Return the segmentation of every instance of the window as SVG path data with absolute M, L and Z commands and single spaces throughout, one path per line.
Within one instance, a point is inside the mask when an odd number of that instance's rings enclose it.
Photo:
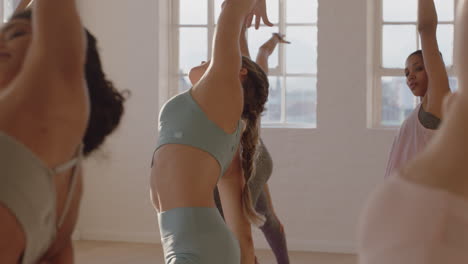
M 406 85 L 406 79 L 404 75 L 405 62 L 408 55 L 422 47 L 417 29 L 417 0 L 376 0 L 376 13 L 374 22 L 375 28 L 375 40 L 373 62 L 372 107 L 372 127 L 391 127 L 400 126 L 401 124 L 417 105 L 419 99 L 414 96 Z M 457 88 L 457 81 L 454 76 L 453 63 L 453 49 L 455 8 L 457 0 L 435 0 L 439 22 L 437 33 L 439 48 L 443 55 L 450 81 L 450 86 L 453 91 Z
M 287 39 L 291 41 L 291 45 L 279 45 L 270 58 L 269 63 L 270 96 L 267 105 L 267 109 L 262 119 L 264 126 L 271 126 L 316 127 L 317 77 L 317 0 L 267 0 L 269 18 L 274 24 L 272 28 L 263 26 L 260 30 L 249 29 L 248 34 L 249 46 L 252 58 L 256 58 L 259 47 L 270 38 L 272 33 L 281 32 L 287 35 Z M 171 37 L 172 47 L 171 54 L 173 65 L 170 65 L 173 79 L 170 83 L 171 89 L 169 93 L 172 95 L 190 88 L 191 84 L 188 78 L 188 72 L 194 66 L 208 59 L 211 54 L 213 36 L 216 22 L 221 10 L 222 0 L 172 0 L 172 23 L 175 28 Z
M 3 21 L 5 22 L 12 14 L 15 8 L 19 3 L 22 0 L 0 0 L 0 2 L 2 9 L 0 10 L 2 10 L 1 14 L 2 20 Z

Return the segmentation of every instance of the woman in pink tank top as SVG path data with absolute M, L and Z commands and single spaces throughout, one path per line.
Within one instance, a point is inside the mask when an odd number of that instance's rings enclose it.
M 375 190 L 363 213 L 360 225 L 358 242 L 359 264 L 457 264 L 468 263 L 468 51 L 465 46 L 468 41 L 468 0 L 460 0 L 456 26 L 455 63 L 459 81 L 459 91 L 445 98 L 444 119 L 440 129 L 424 150 Z M 434 12 L 435 8 L 432 0 L 419 0 L 420 12 Z
M 450 93 L 449 82 L 448 77 L 442 57 L 439 51 L 436 34 L 438 20 L 436 10 L 434 6 L 433 0 L 423 0 L 419 1 L 418 24 L 418 29 L 421 39 L 422 49 L 413 53 L 407 58 L 405 72 L 407 83 L 413 94 L 421 99 L 421 103 L 417 107 L 403 123 L 397 136 L 394 141 L 390 155 L 385 176 L 386 177 L 392 174 L 401 167 L 418 153 L 425 148 L 437 128 L 442 117 L 442 102 L 444 97 Z

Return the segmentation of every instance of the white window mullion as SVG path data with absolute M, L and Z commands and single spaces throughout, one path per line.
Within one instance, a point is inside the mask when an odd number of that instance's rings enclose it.
M 208 0 L 208 26 L 208 33 L 207 35 L 208 39 L 207 44 L 208 42 L 208 47 L 207 56 L 208 56 L 207 60 L 211 58 L 213 49 L 213 38 L 215 30 L 215 23 L 217 18 L 215 18 L 215 5 L 214 0 Z
M 169 63 L 171 70 L 170 69 L 171 74 L 169 82 L 170 97 L 178 93 L 179 90 L 178 83 L 180 63 L 180 49 L 179 51 L 180 43 L 180 35 L 179 37 L 180 31 L 180 0 L 174 0 L 172 1 L 168 1 L 172 3 L 171 7 L 170 14 L 172 14 L 169 32 L 170 32 L 172 41 L 171 45 L 169 45 L 169 51 L 173 59 Z
M 317 23 L 285 23 L 284 22 L 285 26 L 289 27 L 290 26 L 306 26 L 308 27 L 313 26 L 317 26 Z
M 412 25 L 417 26 L 417 22 L 411 21 L 407 21 L 409 22 L 382 22 L 386 25 Z M 452 25 L 453 23 L 453 21 L 440 21 L 439 20 L 438 25 Z
M 199 25 L 187 24 L 183 24 L 185 25 L 178 25 L 179 27 L 188 28 L 198 28 L 205 27 L 207 26 L 203 24 Z
M 0 18 L 3 23 L 4 20 L 4 0 L 0 0 Z
M 381 80 L 382 74 L 380 70 L 383 64 L 383 48 L 382 44 L 383 34 L 383 27 L 384 23 L 383 18 L 383 6 L 382 1 L 376 1 L 376 11 L 375 19 L 378 23 L 375 30 L 375 40 L 374 59 L 375 63 L 374 67 L 373 86 L 374 88 L 372 94 L 373 103 L 372 112 L 373 127 L 380 127 L 382 116 L 381 110 L 382 108 L 382 93 Z
M 18 0 L 17 1 L 11 0 L 0 0 L 0 17 L 2 22 L 6 22 L 10 17 L 13 13 L 16 7 L 19 2 Z
M 287 123 L 286 114 L 286 102 L 287 104 L 286 98 L 287 94 L 286 89 L 286 74 L 285 45 L 279 45 L 279 61 L 278 65 L 280 71 L 283 78 L 281 78 L 282 82 L 281 87 L 281 117 L 280 122 L 284 124 Z M 283 35 L 286 31 L 286 7 L 285 0 L 279 0 L 279 32 Z
M 290 73 L 286 73 L 288 74 L 284 74 L 284 76 L 289 77 L 315 77 L 316 79 L 317 75 L 318 74 L 302 74 Z

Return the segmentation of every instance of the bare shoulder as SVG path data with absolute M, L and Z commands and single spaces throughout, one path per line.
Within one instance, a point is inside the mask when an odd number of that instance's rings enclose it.
M 201 107 L 209 119 L 213 121 L 227 133 L 231 133 L 236 130 L 240 118 L 242 113 L 243 105 L 243 94 L 242 85 L 239 79 L 227 80 L 229 79 L 223 79 L 221 75 L 219 75 L 214 72 L 208 72 L 199 83 L 196 84 L 192 90 L 192 95 L 195 100 Z

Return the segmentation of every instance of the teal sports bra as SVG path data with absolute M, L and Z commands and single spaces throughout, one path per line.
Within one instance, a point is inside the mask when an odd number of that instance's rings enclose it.
M 198 104 L 194 100 L 191 94 L 191 88 L 189 90 L 178 95 L 169 100 L 163 107 L 160 112 L 159 121 L 159 137 L 156 150 L 167 144 L 179 144 L 191 146 L 207 152 L 216 159 L 221 168 L 221 177 L 229 166 L 238 148 L 242 131 L 242 122 L 239 120 L 237 128 L 235 132 L 231 134 L 227 133 L 211 120 L 209 120 Z

